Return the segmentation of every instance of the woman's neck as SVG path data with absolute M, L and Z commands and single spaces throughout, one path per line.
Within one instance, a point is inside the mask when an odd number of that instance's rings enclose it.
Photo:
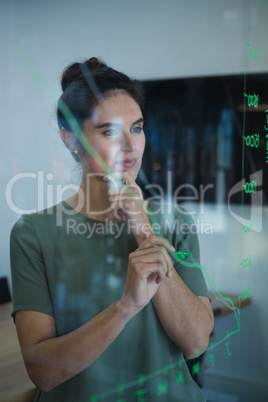
M 79 188 L 76 194 L 65 201 L 71 206 L 71 207 L 79 212 L 84 215 L 96 220 L 105 221 L 119 221 L 114 216 L 110 201 L 109 202 L 108 183 L 103 180 L 103 176 L 91 175 L 87 175 L 86 177 L 83 175 Z

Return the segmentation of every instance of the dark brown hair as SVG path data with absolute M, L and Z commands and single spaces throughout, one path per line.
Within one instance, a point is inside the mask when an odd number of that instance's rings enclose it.
M 64 111 L 67 107 L 71 113 L 82 130 L 84 122 L 91 117 L 94 108 L 105 96 L 114 91 L 122 90 L 132 97 L 143 111 L 145 99 L 142 85 L 139 81 L 130 78 L 126 75 L 111 68 L 97 58 L 93 57 L 82 63 L 74 63 L 67 67 L 62 74 L 61 85 L 63 93 L 59 99 L 57 110 L 57 117 L 59 128 L 63 127 L 69 131 L 73 131 L 70 124 L 69 118 Z M 79 159 L 74 154 L 75 160 Z

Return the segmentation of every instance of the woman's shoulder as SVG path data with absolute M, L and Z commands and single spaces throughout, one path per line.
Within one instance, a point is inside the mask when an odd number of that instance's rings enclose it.
M 63 208 L 63 202 L 61 202 L 46 209 L 35 212 L 27 213 L 22 214 L 14 224 L 11 231 L 11 237 L 23 234 L 24 236 L 28 234 L 36 233 L 36 234 L 41 232 L 46 231 L 46 228 L 50 228 L 57 226 L 57 221 L 60 221 L 59 216 L 62 217 Z

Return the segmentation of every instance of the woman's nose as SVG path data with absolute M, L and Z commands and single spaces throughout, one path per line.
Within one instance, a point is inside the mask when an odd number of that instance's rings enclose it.
M 135 147 L 134 144 L 133 139 L 131 135 L 131 133 L 125 132 L 124 131 L 122 141 L 121 148 L 123 152 L 129 152 L 133 151 Z

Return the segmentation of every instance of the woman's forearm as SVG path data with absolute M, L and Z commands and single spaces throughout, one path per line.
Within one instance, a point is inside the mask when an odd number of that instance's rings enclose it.
M 37 343 L 30 348 L 24 348 L 23 353 L 26 366 L 30 377 L 37 387 L 44 391 L 49 391 L 82 371 L 92 364 L 117 337 L 132 316 L 125 310 L 120 301 L 114 303 L 81 327 L 63 336 L 50 338 Z
M 168 281 L 164 280 L 158 290 L 153 299 L 155 309 L 162 326 L 167 334 L 173 342 L 179 346 L 184 355 L 188 357 L 196 355 L 197 351 L 202 352 L 208 347 L 209 337 L 214 325 L 214 320 L 211 308 L 207 305 L 189 289 L 174 269 L 172 277 Z

